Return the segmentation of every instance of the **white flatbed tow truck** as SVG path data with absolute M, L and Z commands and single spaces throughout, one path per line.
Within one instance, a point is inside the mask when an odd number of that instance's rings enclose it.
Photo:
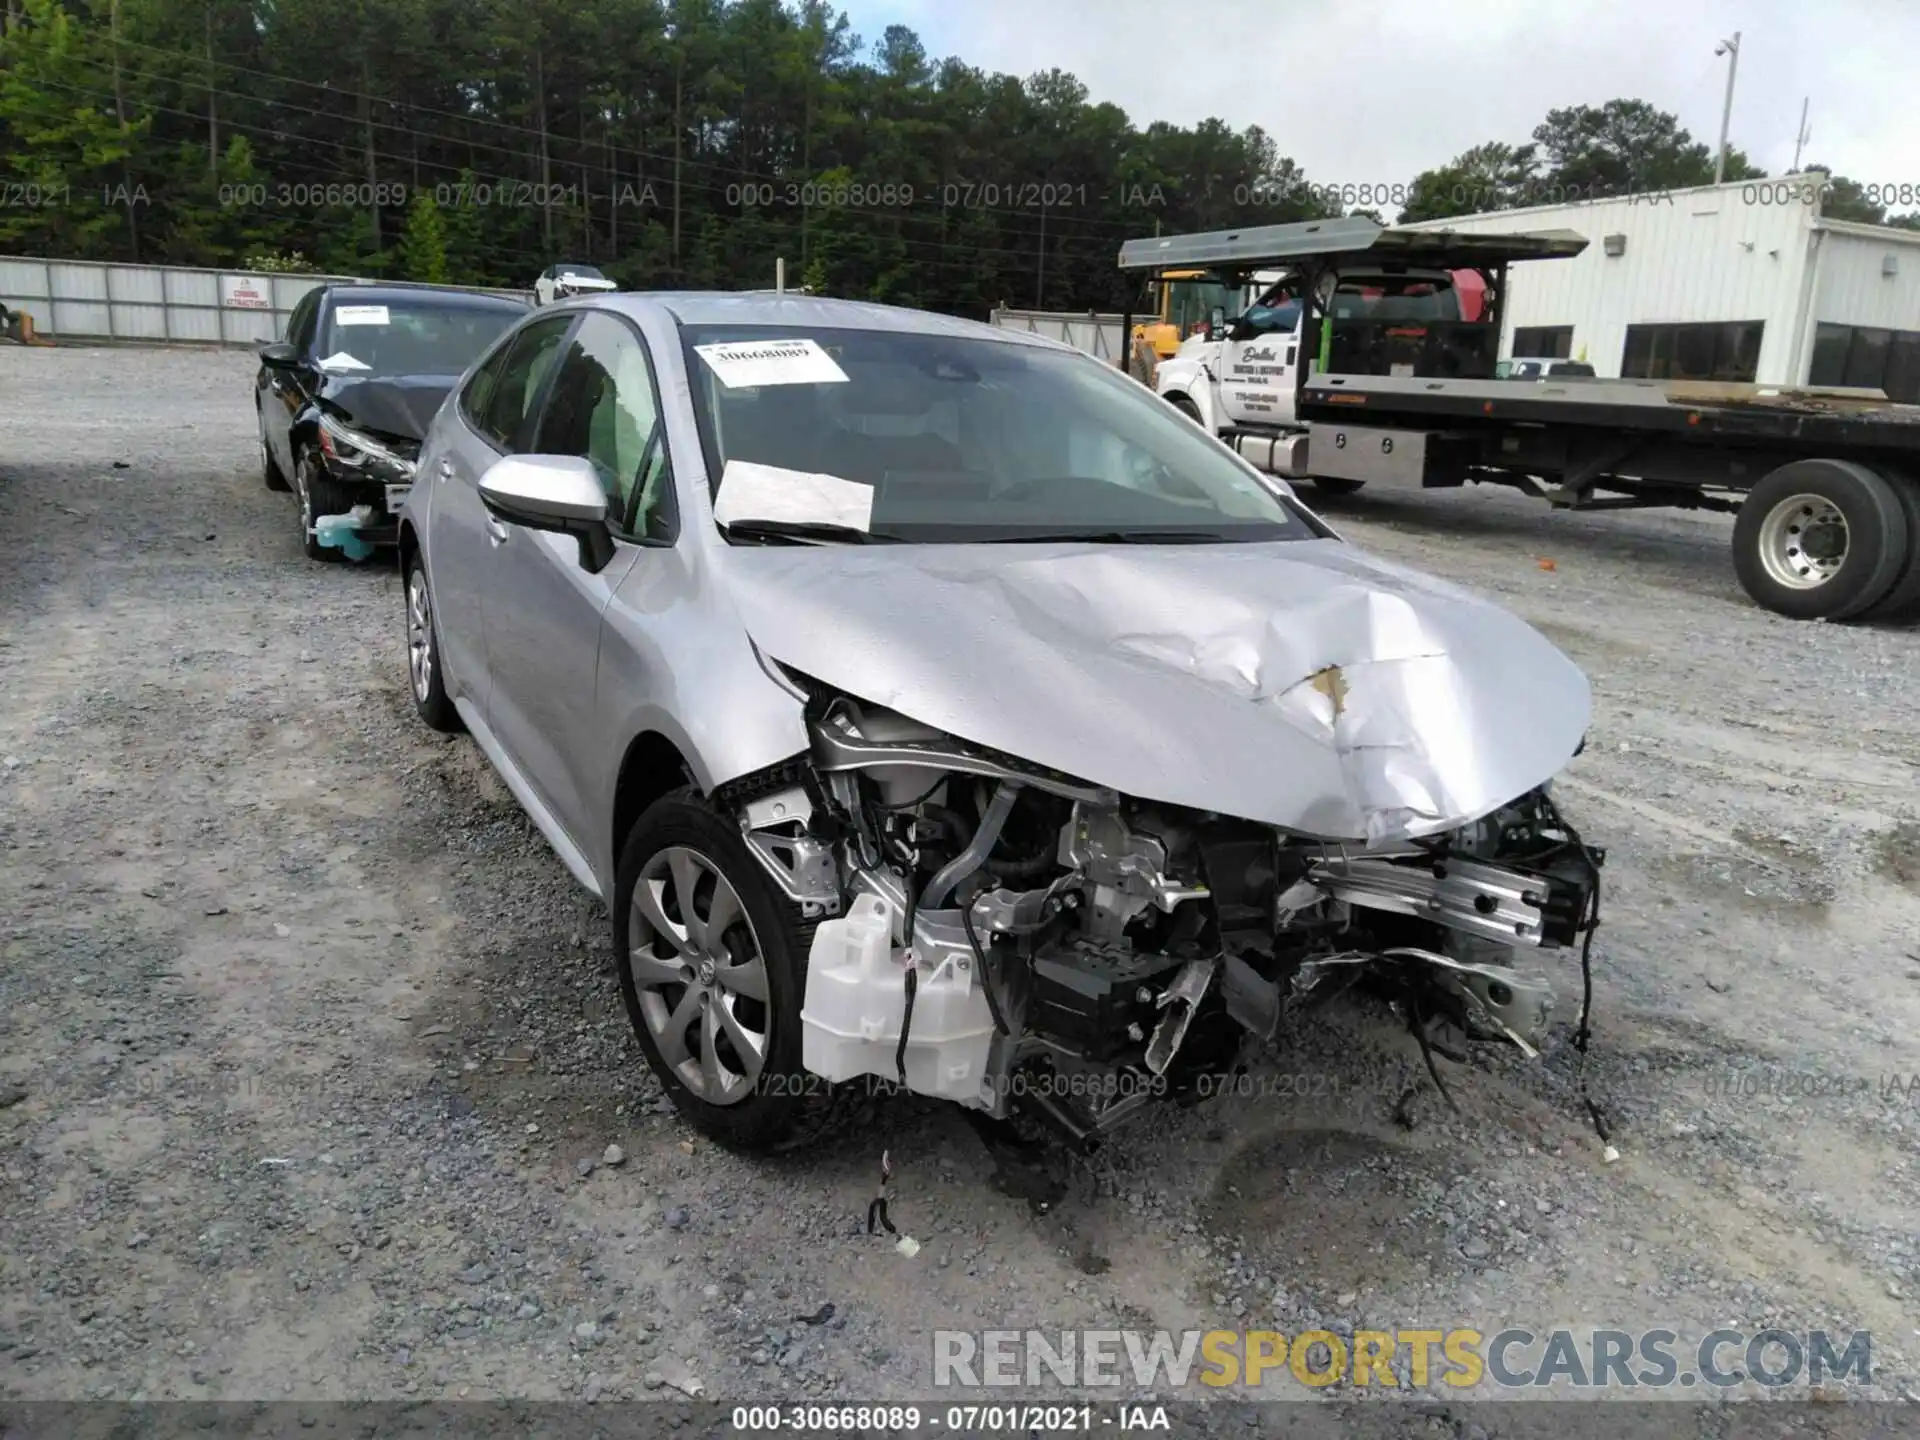
M 1497 355 L 1507 266 L 1579 254 L 1588 242 L 1571 231 L 1492 235 L 1392 228 L 1357 217 L 1130 241 L 1121 249 L 1120 267 L 1147 275 L 1205 268 L 1231 289 L 1266 271 L 1282 275 L 1236 317 L 1216 311 L 1206 327 L 1157 366 L 1156 391 L 1260 469 L 1334 493 L 1374 486 L 1429 489 L 1485 482 L 1513 487 L 1567 509 L 1678 507 L 1736 512 L 1732 554 L 1740 582 L 1756 604 L 1799 619 L 1920 621 L 1920 407 L 1890 403 L 1878 391 L 1785 389 L 1744 384 L 1565 377 L 1499 378 Z M 1456 276 L 1476 273 L 1486 288 L 1477 307 L 1463 306 Z

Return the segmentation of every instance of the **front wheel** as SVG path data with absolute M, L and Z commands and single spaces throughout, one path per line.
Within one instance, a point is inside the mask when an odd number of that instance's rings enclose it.
M 310 454 L 297 458 L 295 488 L 298 494 L 300 531 L 303 551 L 309 559 L 324 562 L 338 561 L 344 558 L 341 549 L 319 545 L 315 523 L 320 516 L 345 513 L 353 507 L 348 493 L 330 478 Z
M 1733 536 L 1735 570 L 1744 589 L 1762 607 L 1794 619 L 1847 619 L 1877 605 L 1894 587 L 1910 554 L 1907 511 L 1890 483 L 1874 470 L 1853 462 L 1825 459 L 1793 461 L 1771 472 L 1754 487 L 1739 509 Z
M 732 826 L 693 790 L 682 790 L 658 800 L 635 822 L 620 857 L 612 906 L 613 936 L 622 996 L 637 1039 L 661 1085 L 683 1116 L 717 1142 L 750 1153 L 788 1149 L 818 1134 L 842 1092 L 803 1069 L 801 1024 L 807 958 L 814 927 L 776 888 Z

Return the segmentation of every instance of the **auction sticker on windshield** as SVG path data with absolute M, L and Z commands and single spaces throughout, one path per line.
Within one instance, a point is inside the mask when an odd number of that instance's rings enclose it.
M 714 502 L 716 523 L 727 526 L 743 520 L 840 526 L 864 532 L 870 530 L 874 488 L 823 473 L 798 471 L 751 462 L 728 460 Z
M 334 313 L 334 323 L 343 326 L 366 325 L 385 326 L 390 323 L 389 308 L 383 305 L 342 305 Z
M 775 385 L 839 383 L 849 379 L 830 355 L 811 338 L 730 342 L 695 346 L 696 351 L 725 387 L 731 389 Z

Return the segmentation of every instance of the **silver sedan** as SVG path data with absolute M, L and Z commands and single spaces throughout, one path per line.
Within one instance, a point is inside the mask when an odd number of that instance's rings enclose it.
M 624 999 L 641 1046 L 674 1102 L 703 1130 L 742 1149 L 787 1146 L 813 1133 L 849 1088 L 893 1086 L 998 1114 L 1023 1106 L 1083 1139 L 1228 1069 L 1295 1007 L 1360 978 L 1397 1001 L 1415 1030 L 1538 1048 L 1554 996 L 1541 957 L 1581 955 L 1597 921 L 1601 858 L 1556 809 L 1547 784 L 1581 745 L 1590 710 L 1586 679 L 1536 631 L 1481 598 L 1357 552 L 1292 495 L 1123 374 L 1050 342 L 916 311 L 783 295 L 614 294 L 535 313 L 466 373 L 433 423 L 401 521 L 411 689 L 426 724 L 468 731 L 578 881 L 609 907 Z

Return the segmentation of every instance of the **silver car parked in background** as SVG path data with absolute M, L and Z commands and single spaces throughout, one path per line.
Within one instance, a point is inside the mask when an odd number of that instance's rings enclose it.
M 1522 958 L 1584 949 L 1597 922 L 1600 859 L 1556 810 L 1547 783 L 1580 747 L 1590 711 L 1585 677 L 1526 624 L 1466 592 L 1358 553 L 1294 498 L 1130 379 L 1064 347 L 959 320 L 872 305 L 775 295 L 624 294 L 583 299 L 525 320 L 465 376 L 433 424 L 401 522 L 412 696 L 428 725 L 470 733 L 579 882 L 609 905 L 624 999 L 642 1049 L 682 1112 L 717 1138 L 750 1149 L 794 1143 L 854 1085 L 895 1085 L 998 1114 L 1024 1103 L 1084 1140 L 1152 1100 L 1228 1070 L 1294 1007 L 1362 978 L 1395 999 L 1414 1030 L 1539 1046 L 1554 992 Z

